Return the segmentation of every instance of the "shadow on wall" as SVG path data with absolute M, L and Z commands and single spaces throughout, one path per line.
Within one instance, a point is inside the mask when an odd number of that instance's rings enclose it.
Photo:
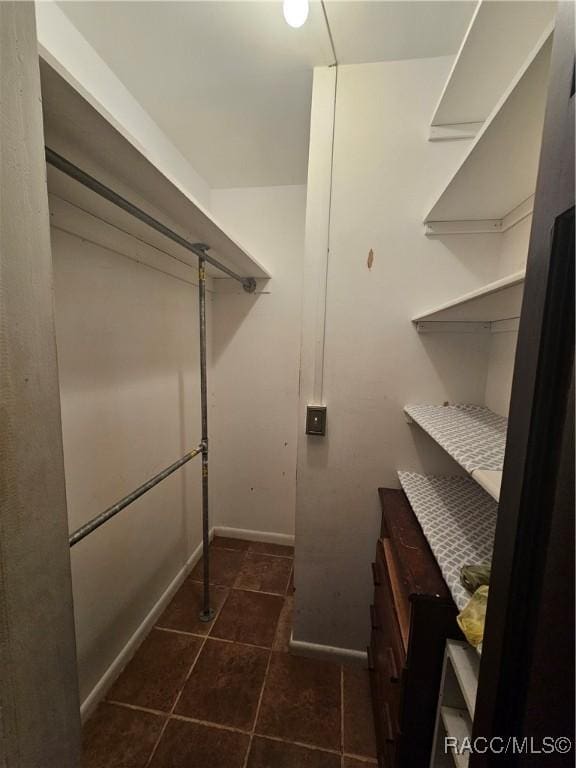
M 106 590 L 112 587 L 112 581 L 102 574 L 102 540 L 97 532 L 73 549 L 73 568 L 75 559 L 87 561 L 92 574 L 96 574 L 96 580 L 90 585 L 73 581 L 76 613 L 75 617 L 76 631 L 81 634 L 82 641 L 78 647 L 78 667 L 81 702 L 85 700 L 99 682 L 109 667 L 110 661 L 115 660 L 124 649 L 127 641 L 140 626 L 147 611 L 143 612 L 143 607 L 152 608 L 159 596 L 158 583 L 164 584 L 160 594 L 167 588 L 186 560 L 176 562 L 174 555 L 176 536 L 165 547 L 154 549 L 154 558 L 150 558 L 151 568 L 142 572 L 128 583 L 124 581 L 123 591 L 115 590 L 115 599 L 111 599 Z M 121 537 L 123 546 L 130 547 L 130 532 L 137 523 L 138 509 L 131 508 L 132 517 L 110 523 L 123 528 L 125 533 Z M 159 517 L 166 513 L 166 505 L 157 492 L 158 502 L 152 513 Z M 146 558 L 149 553 L 146 549 L 137 553 L 139 557 Z M 136 537 L 132 537 L 132 547 L 136 542 Z M 112 551 L 118 551 L 119 547 L 111 547 Z M 127 634 L 126 627 L 132 630 Z
M 399 462 L 398 471 L 414 471 L 432 475 L 467 475 L 466 471 L 450 458 L 446 452 L 427 434 L 418 426 L 414 423 L 407 425 L 420 466 L 409 461 Z M 401 486 L 397 480 L 396 487 Z M 450 467 L 447 472 L 447 461 Z
M 201 430 L 196 434 L 187 434 L 186 425 L 186 404 L 189 399 L 186 392 L 184 378 L 184 371 L 178 370 L 178 396 L 180 443 L 180 454 L 183 455 L 201 442 Z M 186 480 L 186 473 L 179 469 L 178 473 L 181 490 L 180 498 L 181 500 L 181 519 L 182 523 L 181 552 L 181 556 L 185 562 L 188 553 L 195 543 L 192 540 L 192 531 L 190 527 L 189 515 L 187 513 L 189 502 L 189 497 Z M 193 464 L 201 459 L 197 457 L 191 461 Z
M 432 243 L 438 243 L 437 248 L 442 248 L 455 258 L 455 263 L 451 265 L 452 272 L 457 270 L 458 265 L 475 278 L 487 283 L 496 278 L 497 267 L 500 255 L 501 235 L 496 233 L 469 235 L 471 234 L 438 236 L 426 237 Z M 433 303 L 440 303 L 443 299 L 435 292 Z M 436 250 L 433 245 L 430 249 L 430 258 L 433 260 Z M 470 290 L 476 287 L 476 283 L 471 284 Z M 458 279 L 461 285 L 461 278 Z
M 237 283 L 232 280 L 218 280 L 218 286 L 213 294 L 213 312 L 217 311 L 219 302 L 226 301 L 226 311 L 219 313 L 218 322 L 213 322 L 212 341 L 212 360 L 213 364 L 217 363 L 221 356 L 226 350 L 228 346 L 240 330 L 243 323 L 257 306 L 259 302 L 266 302 L 270 294 L 264 293 L 262 289 L 268 281 L 258 281 L 258 285 L 255 293 L 249 294 Z
M 420 333 L 414 328 L 422 349 L 435 373 L 444 393 L 444 399 L 452 403 L 461 402 L 484 405 L 487 374 L 487 367 L 490 345 L 490 334 L 478 333 L 446 333 L 440 332 Z M 454 365 L 456 359 L 461 370 L 461 375 L 454 376 Z
M 310 435 L 305 435 L 306 447 L 306 465 L 309 470 L 323 470 L 328 468 L 330 464 L 330 445 L 329 424 L 328 422 L 326 436 Z

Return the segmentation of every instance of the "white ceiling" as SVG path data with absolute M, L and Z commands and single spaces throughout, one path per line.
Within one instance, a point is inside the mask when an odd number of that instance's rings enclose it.
M 284 22 L 280 1 L 211 0 L 182 2 L 71 1 L 58 3 L 78 29 L 211 187 L 264 186 L 306 183 L 312 67 L 332 63 L 330 44 L 320 2 L 312 2 L 308 22 L 296 31 Z M 339 64 L 347 64 L 456 54 L 476 3 L 453 0 L 446 2 L 327 0 L 327 11 Z

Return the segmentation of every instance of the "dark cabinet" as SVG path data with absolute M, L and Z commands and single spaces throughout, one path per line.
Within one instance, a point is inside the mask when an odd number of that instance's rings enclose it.
M 382 526 L 373 565 L 374 601 L 371 610 L 372 631 L 369 657 L 373 702 L 379 753 L 379 765 L 383 768 L 428 768 L 430 757 L 445 641 L 449 637 L 461 637 L 456 621 L 457 610 L 426 540 L 403 491 L 391 489 L 379 489 L 382 512 Z

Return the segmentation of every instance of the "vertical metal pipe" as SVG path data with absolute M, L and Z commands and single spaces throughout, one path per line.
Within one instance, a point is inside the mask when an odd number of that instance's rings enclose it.
M 205 258 L 199 257 L 198 267 L 199 287 L 199 320 L 200 342 L 200 375 L 201 397 L 202 445 L 202 514 L 203 536 L 203 605 L 200 615 L 200 619 L 205 622 L 212 621 L 215 612 L 210 608 L 209 559 L 209 501 L 208 494 L 209 490 L 208 475 L 208 419 L 206 345 L 206 283 Z

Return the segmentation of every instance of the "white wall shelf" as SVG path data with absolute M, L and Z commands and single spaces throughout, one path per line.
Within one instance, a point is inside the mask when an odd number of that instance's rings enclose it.
M 452 765 L 462 768 L 468 765 L 469 753 L 465 748 L 472 735 L 472 729 L 477 691 L 479 667 L 479 656 L 467 643 L 453 640 L 447 640 L 445 650 L 437 711 L 435 733 L 430 768 L 444 768 L 446 753 L 450 753 L 452 757 Z M 455 738 L 459 746 L 458 750 L 446 749 L 445 736 Z
M 404 409 L 405 413 L 437 442 L 457 463 L 470 473 L 476 470 L 488 470 L 501 471 L 503 466 L 507 427 L 507 420 L 482 406 L 460 404 L 456 405 L 407 405 Z
M 470 740 L 472 735 L 472 724 L 467 712 L 464 710 L 453 707 L 442 706 L 440 710 L 441 719 L 447 736 L 456 738 L 459 745 L 463 744 L 466 740 Z M 460 752 L 453 749 L 452 754 L 456 768 L 467 768 L 469 761 L 469 753 L 466 751 Z
M 398 476 L 403 490 L 430 546 L 448 588 L 458 609 L 462 610 L 470 600 L 470 595 L 460 582 L 461 567 L 470 564 L 482 564 L 491 562 L 497 514 L 497 505 L 471 478 L 464 476 L 454 476 L 450 477 L 427 475 L 410 472 L 399 472 Z
M 477 6 L 438 103 L 431 121 L 430 140 L 442 140 L 460 138 L 469 138 L 475 135 L 490 114 L 547 27 L 554 19 L 556 2 L 492 2 L 480 0 Z
M 502 478 L 503 474 L 501 470 L 494 470 L 478 469 L 472 471 L 471 475 L 478 484 L 497 501 L 499 501 Z
M 494 500 L 499 501 L 507 428 L 507 420 L 482 406 L 468 405 L 406 405 L 404 411 L 407 421 L 415 423 L 435 440 Z
M 525 277 L 525 270 L 521 270 L 447 302 L 423 312 L 413 318 L 414 323 L 425 322 L 463 322 L 488 323 L 519 317 L 522 302 L 523 284 Z
M 438 222 L 484 222 L 492 222 L 496 231 L 501 231 L 505 217 L 534 195 L 544 114 L 551 44 L 552 29 L 550 25 L 479 132 L 460 165 L 424 219 L 431 227 Z
M 218 223 L 208 211 L 148 160 L 143 149 L 135 146 L 102 114 L 93 106 L 69 83 L 45 62 L 41 61 L 42 96 L 46 145 L 162 222 L 189 241 L 205 243 L 210 246 L 209 254 L 238 274 L 245 277 L 269 278 L 267 270 Z M 51 194 L 80 208 L 165 253 L 185 261 L 195 268 L 198 262 L 195 256 L 56 169 L 47 166 L 48 189 Z M 214 278 L 226 277 L 222 272 L 208 264 L 207 273 Z
M 446 644 L 446 652 L 451 662 L 453 668 L 469 714 L 473 720 L 477 693 L 480 660 L 478 653 L 470 647 L 469 643 L 453 640 L 448 640 Z

